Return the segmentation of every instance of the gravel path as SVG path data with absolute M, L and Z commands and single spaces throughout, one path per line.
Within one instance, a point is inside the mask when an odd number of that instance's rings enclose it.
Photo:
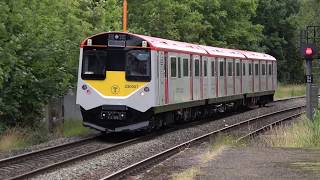
M 320 179 L 320 168 L 319 164 L 320 160 L 320 150 L 316 150 L 306 149 L 264 148 L 254 146 L 246 147 L 229 147 L 225 148 L 220 152 L 215 155 L 212 159 L 206 162 L 202 159 L 204 152 L 208 152 L 208 145 L 205 143 L 200 146 L 189 149 L 165 161 L 146 172 L 135 177 L 135 179 L 152 180 L 170 179 L 178 174 L 180 175 L 192 168 L 197 170 L 194 179 L 205 180 L 228 180 L 232 179 L 241 180 L 279 180 L 313 180 Z M 183 176 L 179 178 L 182 179 L 187 176 Z
M 293 100 L 289 102 L 273 103 L 267 107 L 248 111 L 240 114 L 209 122 L 199 125 L 179 130 L 162 135 L 148 141 L 132 145 L 124 149 L 122 149 L 87 160 L 79 162 L 73 164 L 55 171 L 35 177 L 34 179 L 97 179 L 116 171 L 127 166 L 171 147 L 191 139 L 220 128 L 248 118 L 250 117 L 272 112 L 278 110 L 305 104 L 303 98 L 298 100 Z

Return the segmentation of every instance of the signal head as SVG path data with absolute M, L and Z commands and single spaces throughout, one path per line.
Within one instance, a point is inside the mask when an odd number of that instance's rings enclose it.
M 317 49 L 315 45 L 313 44 L 308 44 L 304 46 L 301 49 L 301 55 L 305 58 L 311 60 L 312 60 L 315 55 L 317 55 Z

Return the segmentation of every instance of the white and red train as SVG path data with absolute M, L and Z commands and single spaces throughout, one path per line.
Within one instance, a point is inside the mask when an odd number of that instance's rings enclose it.
M 273 100 L 273 96 L 277 86 L 276 59 L 269 55 L 261 53 L 205 46 L 128 33 L 116 32 L 106 32 L 89 37 L 82 42 L 80 49 L 79 72 L 77 90 L 77 102 L 81 107 L 84 125 L 105 132 L 135 131 L 147 128 L 151 129 L 156 128 L 179 121 L 187 121 L 210 115 L 219 107 L 225 108 L 231 106 L 264 105 Z

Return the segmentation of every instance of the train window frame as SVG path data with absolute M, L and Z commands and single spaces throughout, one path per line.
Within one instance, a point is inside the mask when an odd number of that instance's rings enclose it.
M 236 62 L 236 76 L 239 77 L 240 75 L 240 70 L 241 72 L 240 66 L 240 62 Z
M 219 73 L 220 77 L 223 77 L 225 73 L 224 71 L 225 69 L 224 70 L 225 62 L 223 61 L 219 61 Z
M 263 63 L 261 68 L 263 69 L 261 70 L 262 72 L 261 71 L 263 77 L 264 76 L 266 75 L 266 65 L 264 64 Z
M 187 58 L 183 58 L 182 62 L 183 61 L 182 63 L 183 67 L 183 77 L 189 77 L 189 59 Z
M 272 64 L 268 64 L 269 74 L 271 77 L 272 73 Z
M 228 73 L 227 71 L 228 76 L 233 76 L 233 62 L 228 61 L 227 66 L 227 67 Z
M 215 61 L 211 61 L 211 76 L 214 77 L 215 75 Z
M 253 68 L 252 65 L 253 67 L 252 63 L 249 63 L 249 76 L 252 76 L 253 72 Z
M 170 77 L 172 78 L 176 78 L 177 76 L 177 58 L 173 56 L 171 56 L 170 59 Z M 173 69 L 173 65 L 174 63 L 174 67 Z
M 246 63 L 244 61 L 242 64 L 243 68 L 242 66 L 242 75 L 245 76 L 246 76 Z
M 177 66 L 178 70 L 178 78 L 181 78 L 181 59 L 182 58 L 178 57 L 178 62 Z
M 84 50 L 82 58 L 81 77 L 84 80 L 104 80 L 106 77 L 106 70 L 107 68 L 105 62 L 106 57 L 107 59 L 108 54 L 107 49 L 97 48 L 92 48 L 94 49 L 89 48 Z M 105 54 L 104 55 L 102 60 L 100 56 L 98 56 L 98 52 L 99 53 Z M 97 67 L 104 67 L 99 70 Z M 90 64 L 90 63 L 94 62 L 95 65 Z M 94 61 L 93 59 L 89 57 L 94 57 Z M 88 70 L 92 68 L 94 69 L 92 70 Z M 92 66 L 97 66 L 95 67 Z
M 199 59 L 195 59 L 194 64 L 194 76 L 196 77 L 200 77 L 200 60 Z
M 254 71 L 255 76 L 259 76 L 260 72 L 259 74 L 259 63 L 255 63 L 254 65 L 254 69 L 255 73 Z
M 208 68 L 207 64 L 208 64 L 207 60 L 204 60 L 204 64 L 203 62 L 204 66 L 203 64 L 204 68 L 204 77 L 207 77 L 208 71 L 207 73 Z
M 147 49 L 143 48 L 126 48 L 125 51 L 125 76 L 127 81 L 138 81 L 149 82 L 151 79 L 151 51 Z M 141 67 L 144 67 L 145 68 L 145 72 L 141 73 L 142 72 L 138 72 L 139 74 L 133 70 L 132 70 L 134 66 L 132 66 L 132 63 L 135 62 L 135 65 L 140 67 L 137 69 L 141 69 Z M 134 62 L 133 59 L 128 57 L 130 57 L 130 55 L 135 58 Z M 146 57 L 148 57 L 148 59 L 143 59 Z M 137 51 L 137 52 L 135 55 L 134 52 Z M 142 54 L 142 52 L 144 53 L 146 54 Z M 142 64 L 143 66 L 140 65 Z

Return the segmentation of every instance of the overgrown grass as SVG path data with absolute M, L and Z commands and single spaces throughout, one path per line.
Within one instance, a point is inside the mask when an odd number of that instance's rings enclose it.
M 266 144 L 271 146 L 274 147 L 283 147 L 306 148 L 320 148 L 320 113 L 318 112 L 315 117 L 314 121 L 309 121 L 306 117 L 302 117 L 301 121 L 299 121 L 289 126 L 280 126 L 273 129 L 269 132 L 272 135 L 263 137 L 262 139 Z
M 278 88 L 276 90 L 275 95 L 275 99 L 284 98 L 288 97 L 301 96 L 305 95 L 305 91 L 306 89 L 305 85 L 300 84 L 286 84 L 278 83 Z
M 25 148 L 29 146 L 45 142 L 56 138 L 77 136 L 86 135 L 93 131 L 82 126 L 82 121 L 74 120 L 68 120 L 60 127 L 56 128 L 53 134 L 48 131 L 46 126 L 43 124 L 36 127 L 30 128 L 26 128 L 16 127 L 8 129 L 0 135 L 0 151 L 5 151 Z
M 68 137 L 77 136 L 86 135 L 93 131 L 88 128 L 87 128 L 82 125 L 82 121 L 78 120 L 67 120 L 66 122 L 65 120 L 63 127 L 64 125 L 63 133 L 64 137 Z
M 45 127 L 40 126 L 36 128 L 25 128 L 17 127 L 9 129 L 8 129 L 3 133 L 1 134 L 0 139 L 0 151 L 5 151 L 24 148 L 32 145 L 41 143 L 49 140 L 50 138 L 49 134 L 46 129 L 43 128 Z

